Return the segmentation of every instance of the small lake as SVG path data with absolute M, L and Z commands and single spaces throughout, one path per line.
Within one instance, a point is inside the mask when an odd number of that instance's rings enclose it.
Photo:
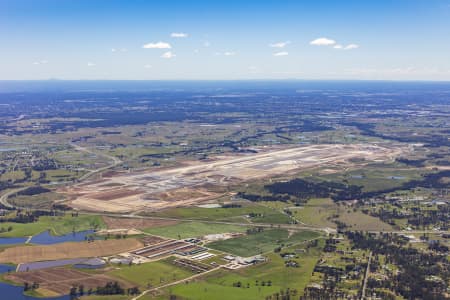
M 70 296 L 66 295 L 66 296 L 55 297 L 49 298 L 40 298 L 29 296 L 24 295 L 23 292 L 23 287 L 19 286 L 15 286 L 7 283 L 0 282 L 0 298 L 2 299 L 15 300 L 70 300 Z M 0 274 L 5 273 L 12 269 L 13 270 L 15 269 L 14 268 L 10 266 L 0 264 Z
M 85 241 L 86 237 L 95 233 L 95 230 L 87 230 L 85 231 L 77 232 L 59 236 L 54 236 L 50 234 L 50 231 L 46 231 L 32 237 L 30 243 L 34 244 L 43 245 L 48 245 L 66 242 L 76 242 Z M 0 237 L 0 245 L 24 244 L 28 238 L 24 237 Z
M 85 241 L 86 237 L 90 235 L 94 234 L 95 230 L 88 230 L 84 231 L 71 233 L 64 235 L 58 236 L 54 236 L 50 234 L 50 231 L 46 231 L 32 237 L 32 238 L 29 243 L 43 245 L 48 245 L 66 242 L 76 242 Z
M 22 244 L 26 242 L 27 238 L 19 237 L 0 237 L 0 245 L 7 245 L 18 244 Z
M 86 258 L 79 258 L 77 259 L 56 260 L 52 261 L 43 261 L 27 263 L 20 264 L 18 268 L 17 269 L 18 272 L 23 272 L 48 268 L 57 267 L 61 266 L 77 264 L 83 262 L 87 260 Z

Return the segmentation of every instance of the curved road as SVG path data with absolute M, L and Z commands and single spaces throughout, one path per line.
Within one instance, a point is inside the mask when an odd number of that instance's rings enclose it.
M 84 180 L 95 174 L 99 173 L 114 167 L 121 164 L 123 162 L 119 158 L 115 157 L 105 154 L 96 152 L 84 147 L 77 145 L 73 143 L 68 144 L 79 151 L 97 155 L 103 157 L 112 161 L 112 163 L 104 167 L 99 168 L 94 170 L 90 170 L 75 181 L 71 182 L 73 183 Z M 7 192 L 0 196 L 0 203 L 6 207 L 11 208 L 24 208 L 26 207 L 21 207 L 13 205 L 8 202 L 8 198 L 15 193 L 28 188 L 28 187 L 23 187 L 11 190 Z M 70 181 L 66 182 L 59 183 L 64 184 L 70 183 Z

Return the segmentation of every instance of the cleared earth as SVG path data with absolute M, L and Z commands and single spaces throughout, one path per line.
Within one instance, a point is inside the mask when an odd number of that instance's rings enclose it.
M 130 238 L 129 239 L 113 240 L 99 240 L 91 242 L 80 242 L 82 243 L 73 242 L 63 243 L 54 245 L 34 246 L 22 246 L 6 249 L 0 253 L 0 262 L 9 263 L 22 263 L 40 261 L 65 259 L 104 256 L 125 252 L 136 249 L 144 245 L 136 239 Z
M 227 156 L 218 157 L 214 160 L 200 163 L 196 162 L 186 166 L 174 168 L 135 173 L 115 175 L 110 177 L 65 188 L 59 191 L 69 196 L 71 206 L 79 209 L 95 211 L 120 212 L 136 211 L 143 209 L 157 210 L 163 208 L 192 205 L 205 201 L 218 196 L 210 187 L 225 186 L 234 183 L 282 174 L 286 174 L 301 170 L 325 166 L 341 165 L 350 166 L 356 161 L 381 161 L 391 159 L 401 153 L 402 149 L 384 147 L 373 145 L 362 145 L 358 144 L 346 145 L 334 144 L 330 145 L 311 145 L 286 149 L 258 149 L 259 153 L 242 155 L 233 157 Z

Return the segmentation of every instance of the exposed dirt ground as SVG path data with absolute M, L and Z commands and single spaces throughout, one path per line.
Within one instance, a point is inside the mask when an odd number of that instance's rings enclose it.
M 222 156 L 210 161 L 187 165 L 180 167 L 126 174 L 117 174 L 99 181 L 88 182 L 61 189 L 60 192 L 66 194 L 67 198 L 71 200 L 69 204 L 78 209 L 94 211 L 123 212 L 136 211 L 144 209 L 153 210 L 172 207 L 194 205 L 218 196 L 216 193 L 212 193 L 208 187 L 215 186 L 226 186 L 232 183 L 240 182 L 282 174 L 288 174 L 296 171 L 326 166 L 330 168 L 334 166 L 345 167 L 351 167 L 358 163 L 392 160 L 403 151 L 400 147 L 388 147 L 366 144 L 322 145 L 311 145 L 285 149 L 270 149 L 262 148 L 258 154 L 243 154 L 236 156 Z
M 90 274 L 80 271 L 63 268 L 52 268 L 50 269 L 36 270 L 34 271 L 14 273 L 6 275 L 6 278 L 15 282 L 23 284 L 26 282 L 30 284 L 35 282 L 39 284 L 41 288 L 53 292 L 57 295 L 62 295 L 67 294 L 73 286 L 79 287 L 78 286 L 83 285 L 86 291 L 90 288 L 94 289 L 99 286 L 104 286 L 106 283 L 111 282 L 118 281 L 122 288 L 126 288 L 131 287 L 131 284 L 125 281 L 114 278 L 101 274 Z
M 91 242 L 71 242 L 52 245 L 26 246 L 22 246 L 6 249 L 0 253 L 0 262 L 9 263 L 22 263 L 40 261 L 76 258 L 86 258 L 112 255 L 129 251 L 139 248 L 143 246 L 142 242 L 136 239 L 130 238 L 129 239 L 99 240 Z

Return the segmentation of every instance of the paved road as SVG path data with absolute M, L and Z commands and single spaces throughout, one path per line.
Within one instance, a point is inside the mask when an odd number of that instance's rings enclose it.
M 122 163 L 122 161 L 118 158 L 107 154 L 101 153 L 96 152 L 87 148 L 83 147 L 73 143 L 70 143 L 70 147 L 71 146 L 77 150 L 83 152 L 97 155 L 112 161 L 109 165 L 104 167 L 93 170 L 91 170 L 86 174 L 85 174 L 78 179 L 78 181 L 82 181 L 90 177 L 95 174 L 102 172 L 106 170 L 114 167 Z
M 91 150 L 73 143 L 69 144 L 76 149 L 76 150 L 101 156 L 112 161 L 109 165 L 104 167 L 93 170 L 91 170 L 86 174 L 77 179 L 77 181 L 82 181 L 90 177 L 95 174 L 105 171 L 118 165 L 122 163 L 122 162 L 119 158 L 111 156 L 106 154 L 100 153 L 95 152 Z M 23 187 L 17 189 L 11 190 L 7 192 L 0 196 L 0 203 L 9 208 L 19 208 L 30 209 L 25 207 L 14 206 L 7 201 L 9 197 L 15 193 L 25 189 L 28 187 Z M 61 185 L 70 184 L 72 182 L 68 182 L 57 183 Z
M 132 300 L 136 300 L 140 298 L 150 292 L 154 291 L 174 285 L 181 283 L 183 283 L 191 280 L 204 275 L 211 272 L 215 271 L 221 268 L 221 266 L 217 267 L 202 273 L 196 274 L 187 278 L 183 279 L 173 282 L 163 285 L 153 288 L 143 291 L 141 294 L 131 299 Z
M 28 187 L 21 187 L 23 188 L 14 189 L 7 192 L 3 194 L 0 198 L 0 203 L 6 207 L 11 208 L 15 208 L 15 206 L 9 203 L 7 200 L 9 197 L 9 196 L 13 195 L 13 194 L 23 190 L 27 188 Z
M 369 253 L 369 254 L 367 266 L 363 283 L 362 291 L 361 296 L 361 300 L 365 300 L 366 298 L 366 288 L 369 275 L 370 271 L 370 267 L 372 256 L 372 252 Z

